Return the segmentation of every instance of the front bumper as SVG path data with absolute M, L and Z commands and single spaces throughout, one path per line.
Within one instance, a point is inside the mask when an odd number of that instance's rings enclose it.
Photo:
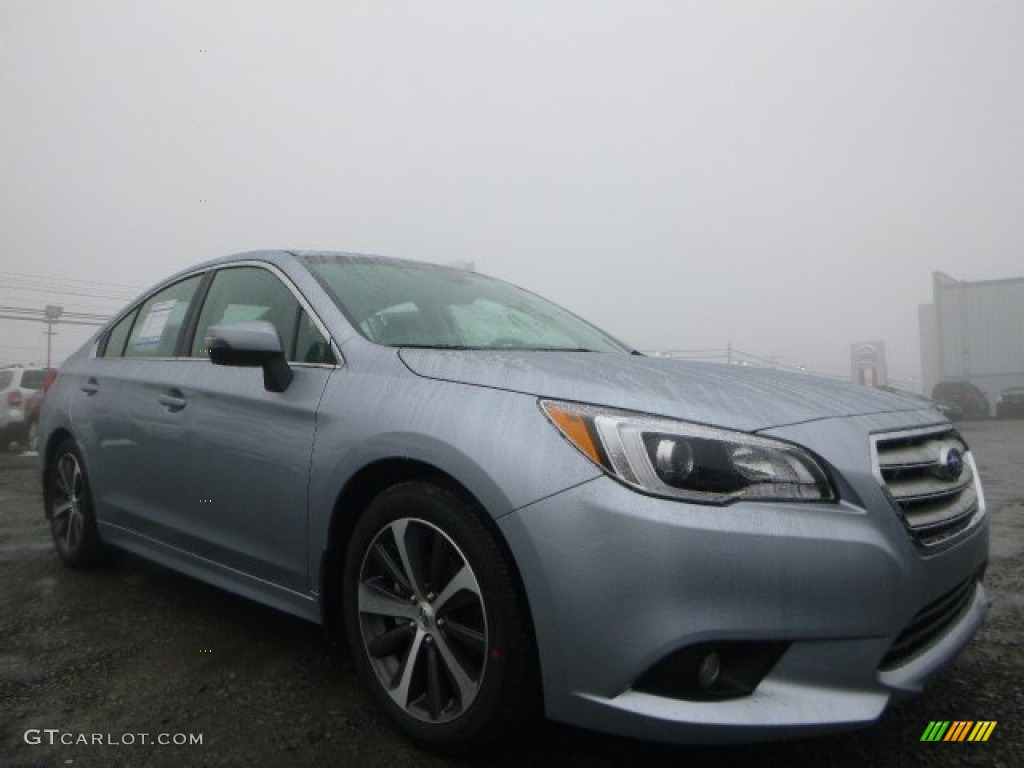
M 711 507 L 646 497 L 603 476 L 526 507 L 498 521 L 520 567 L 531 607 L 539 647 L 548 717 L 572 724 L 644 739 L 686 742 L 733 742 L 809 734 L 869 723 L 878 718 L 892 697 L 915 692 L 959 652 L 982 623 L 990 602 L 981 584 L 972 582 L 970 596 L 937 638 L 899 666 L 880 671 L 881 659 L 923 606 L 982 571 L 988 552 L 987 519 L 938 555 L 923 558 L 915 548 L 891 508 L 868 510 L 853 504 L 739 504 Z M 635 684 L 647 670 L 677 649 L 697 644 L 731 641 L 787 641 L 787 650 L 750 695 L 719 701 L 696 701 L 641 692 Z

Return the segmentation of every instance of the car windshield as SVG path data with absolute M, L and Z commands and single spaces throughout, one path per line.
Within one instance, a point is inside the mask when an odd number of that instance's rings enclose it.
M 353 324 L 364 336 L 376 343 L 390 346 L 465 349 L 517 349 L 627 353 L 630 349 L 560 307 L 515 286 L 468 271 L 426 264 L 377 258 L 318 254 L 307 254 L 300 257 Z

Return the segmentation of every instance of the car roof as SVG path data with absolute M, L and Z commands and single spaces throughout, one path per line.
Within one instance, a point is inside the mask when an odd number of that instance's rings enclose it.
M 399 265 L 404 264 L 421 267 L 428 266 L 448 269 L 452 268 L 426 262 L 355 252 L 332 250 L 298 249 L 267 249 L 241 252 L 222 256 L 207 260 L 180 270 L 157 284 L 162 285 L 168 284 L 196 271 L 238 262 L 253 261 L 263 261 L 280 266 L 293 265 L 300 262 L 305 257 L 336 257 L 352 261 L 385 262 Z M 147 294 L 151 292 L 155 286 L 146 289 Z

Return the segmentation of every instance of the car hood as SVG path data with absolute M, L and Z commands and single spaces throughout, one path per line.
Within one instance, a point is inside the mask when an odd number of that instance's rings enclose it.
M 579 352 L 405 349 L 399 351 L 400 358 L 413 373 L 426 378 L 461 383 L 551 398 L 585 402 L 751 432 L 768 428 L 827 418 L 904 411 L 921 410 L 922 404 L 911 399 L 861 386 L 803 374 L 709 363 L 698 363 L 667 358 Z

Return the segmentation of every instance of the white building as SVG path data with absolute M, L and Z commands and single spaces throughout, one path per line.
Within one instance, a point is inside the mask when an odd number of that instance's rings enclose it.
M 995 403 L 1002 389 L 1013 386 L 1024 386 L 1024 277 L 973 282 L 959 281 L 941 272 L 934 272 L 933 277 L 933 304 L 919 306 L 919 316 L 923 394 L 929 397 L 937 382 L 949 380 L 967 380 L 979 387 Z

